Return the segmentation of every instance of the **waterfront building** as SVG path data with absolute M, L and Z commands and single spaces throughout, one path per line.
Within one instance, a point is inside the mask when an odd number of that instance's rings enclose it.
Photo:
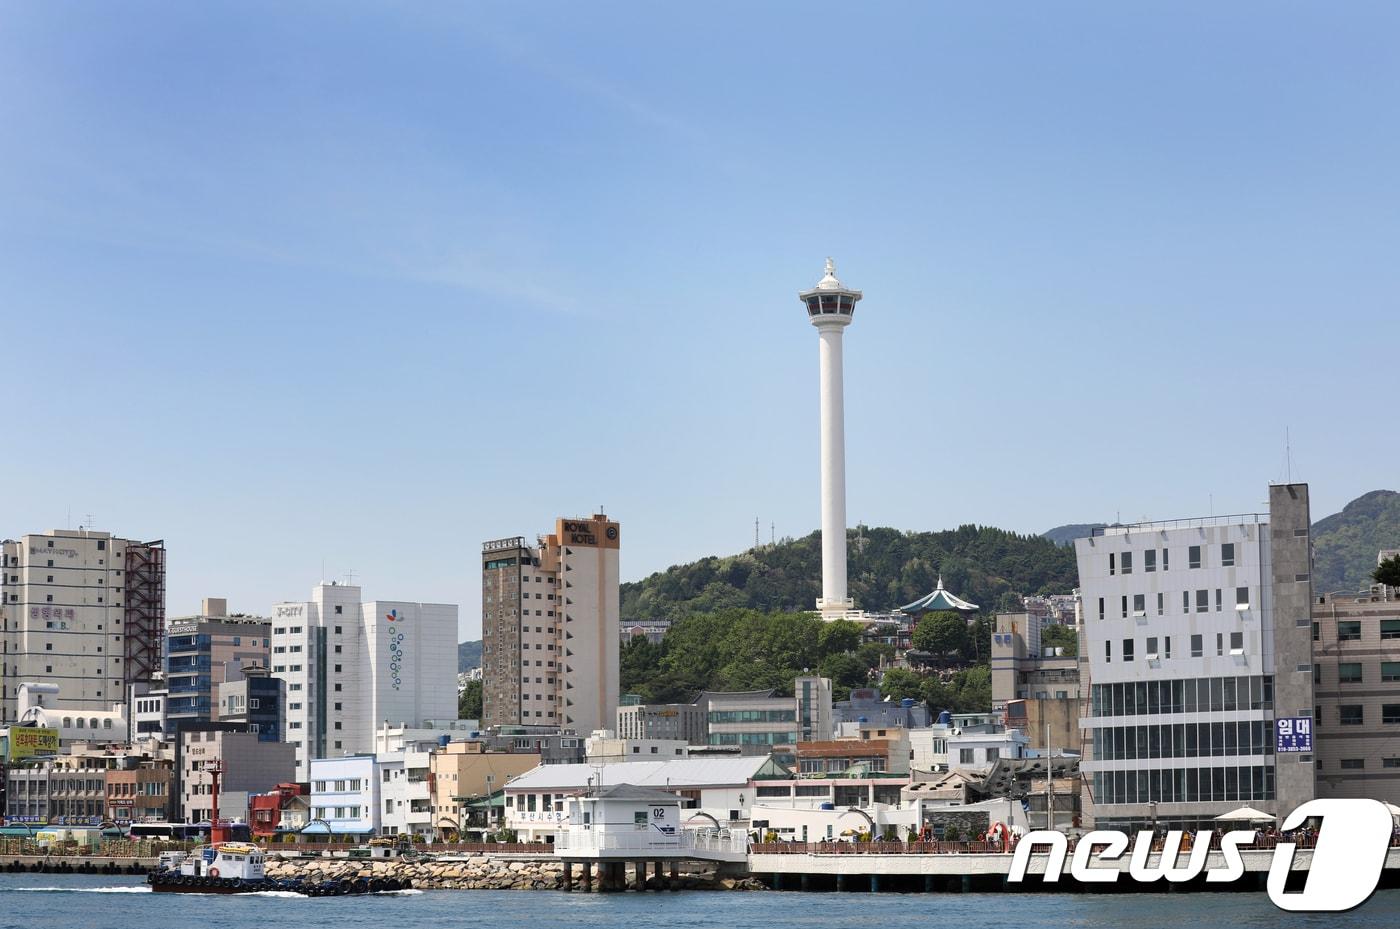
M 286 697 L 286 681 L 271 676 L 268 668 L 254 665 L 242 667 L 240 679 L 219 684 L 217 690 L 217 718 L 223 721 L 247 723 L 250 731 L 257 733 L 261 741 L 284 742 Z
M 611 730 L 597 730 L 585 740 L 585 757 L 588 763 L 616 763 L 633 761 L 654 760 L 660 758 L 689 757 L 689 744 L 683 740 L 663 739 L 635 739 L 619 737 Z
M 380 758 L 369 752 L 327 758 L 312 758 L 309 765 L 309 819 L 300 834 L 309 840 L 321 838 L 338 840 L 371 838 L 381 833 L 382 815 L 381 788 L 396 767 L 402 769 L 401 759 Z
M 297 806 L 305 810 L 309 803 L 309 790 L 307 785 L 298 783 L 284 783 L 276 785 L 273 790 L 251 796 L 249 800 L 249 823 L 251 834 L 255 841 L 265 841 L 292 832 L 290 818 L 286 814 L 289 808 Z M 306 825 L 304 816 L 295 828 Z
M 911 749 L 906 729 L 881 730 L 883 737 L 838 739 L 799 742 L 796 747 L 797 770 L 804 776 L 820 774 L 831 776 L 856 776 L 872 774 L 909 775 Z
M 500 794 L 509 780 L 541 765 L 541 755 L 534 751 L 491 750 L 481 738 L 465 741 L 451 741 L 432 754 L 429 761 L 431 787 L 432 821 L 439 835 L 464 834 L 468 827 L 467 806 L 474 801 L 482 801 Z
M 683 759 L 612 764 L 541 765 L 505 785 L 505 824 L 527 842 L 548 841 L 570 823 L 566 800 L 609 785 L 627 784 L 664 790 L 682 798 L 682 823 L 726 828 L 747 826 L 757 784 L 772 779 L 791 781 L 791 772 L 766 756 L 744 756 L 731 758 Z
M 180 814 L 184 822 L 194 823 L 210 821 L 213 807 L 213 766 L 220 768 L 218 806 L 221 820 L 247 820 L 250 796 L 273 789 L 277 784 L 295 781 L 295 752 L 293 746 L 283 743 L 262 741 L 257 733 L 247 731 L 245 725 L 243 732 L 220 728 L 191 728 L 181 730 L 179 766 Z M 194 724 L 195 727 L 236 726 L 231 723 Z
M 134 763 L 108 769 L 105 775 L 106 819 L 118 824 L 168 821 L 173 813 L 173 751 L 167 750 L 156 758 L 132 758 Z
M 18 720 L 18 687 L 25 681 L 40 681 L 57 685 L 53 708 L 105 711 L 125 698 L 127 684 L 149 680 L 159 671 L 164 617 L 165 550 L 161 541 L 143 543 L 88 529 L 50 531 L 0 543 L 0 613 L 5 661 L 0 664 L 0 723 Z
M 425 720 L 456 718 L 457 606 L 403 601 L 361 601 L 360 587 L 333 583 L 316 585 L 308 602 L 283 602 L 273 607 L 270 662 L 272 675 L 286 682 L 286 739 L 296 750 L 298 780 L 308 780 L 310 759 L 371 752 L 376 728 L 384 721 L 416 727 Z
M 125 705 L 119 702 L 109 704 L 104 710 L 64 708 L 60 685 L 55 683 L 26 681 L 18 684 L 16 702 L 19 720 L 27 725 L 58 730 L 61 747 L 66 748 L 76 742 L 96 741 L 109 742 L 123 742 L 127 740 L 129 728 Z
M 1081 721 L 1086 782 L 1085 821 L 1101 828 L 1134 828 L 1155 823 L 1193 828 L 1211 825 L 1214 817 L 1246 804 L 1270 814 L 1285 814 L 1314 796 L 1314 751 L 1274 751 L 1280 720 L 1291 733 L 1312 731 L 1314 720 L 1310 518 L 1306 484 L 1271 485 L 1268 513 L 1108 527 L 1075 542 L 1082 601 L 1081 695 L 1087 714 Z M 1288 749 L 1305 748 L 1302 740 L 1289 740 Z
M 270 652 L 270 622 L 262 618 L 228 615 L 227 600 L 220 598 L 205 598 L 199 615 L 171 619 L 167 629 L 164 677 L 167 694 L 165 709 L 167 725 L 176 732 L 185 722 L 218 720 L 218 690 L 222 683 L 241 680 L 244 665 L 267 666 Z
M 108 819 L 121 823 L 148 817 L 164 818 L 169 807 L 171 754 L 157 743 L 146 741 L 134 746 L 112 746 L 94 743 L 76 743 L 63 755 L 26 758 L 22 763 L 6 766 L 6 817 L 9 822 L 93 827 Z
M 681 740 L 690 745 L 707 744 L 706 712 L 704 707 L 695 703 L 683 704 L 645 704 L 629 702 L 625 696 L 622 703 L 618 708 L 616 731 L 619 737 L 629 739 L 664 739 Z
M 540 537 L 532 547 L 523 536 L 485 542 L 482 553 L 482 610 L 483 724 L 487 725 L 554 725 L 585 733 L 614 725 L 619 691 L 620 631 L 619 567 L 620 525 L 600 513 L 586 518 L 557 518 L 554 532 Z
M 996 614 L 991 649 L 992 709 L 1006 726 L 1021 729 L 1028 737 L 1034 750 L 1063 749 L 1079 750 L 1080 737 L 1079 720 L 1083 714 L 1080 701 L 1079 660 L 1075 654 L 1064 654 L 1063 647 L 1041 646 L 1040 631 L 1049 620 L 1030 613 Z
M 742 692 L 702 692 L 696 702 L 705 712 L 708 745 L 723 747 L 735 747 L 744 755 L 775 755 L 780 763 L 792 765 L 795 761 L 795 747 L 800 738 L 797 721 L 797 709 L 795 698 L 777 696 L 772 689 Z
M 947 754 L 950 766 L 955 769 L 982 768 L 995 764 L 999 760 L 1016 760 L 1026 757 L 1029 740 L 1024 733 L 1014 729 L 1006 729 L 999 726 L 968 727 L 949 734 L 946 741 Z
M 1400 588 L 1376 585 L 1363 592 L 1318 594 L 1311 610 L 1313 649 L 1317 794 L 1321 797 L 1368 798 L 1400 805 Z
M 812 324 L 819 332 L 820 461 L 822 562 L 822 594 L 815 605 L 823 618 L 828 620 L 846 618 L 856 611 L 847 589 L 847 542 L 845 464 L 843 343 L 844 329 L 852 322 L 855 306 L 862 298 L 862 292 L 845 287 L 835 275 L 834 262 L 828 257 L 823 277 L 815 287 L 799 294 Z
M 561 730 L 555 727 L 513 726 L 496 726 L 486 731 L 481 737 L 488 751 L 521 752 L 534 752 L 540 755 L 542 764 L 549 765 L 582 763 L 585 758 L 585 740 L 571 730 Z

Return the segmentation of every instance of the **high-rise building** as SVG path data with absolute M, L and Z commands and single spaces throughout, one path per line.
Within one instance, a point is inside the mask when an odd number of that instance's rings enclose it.
M 1271 485 L 1269 513 L 1112 526 L 1075 541 L 1082 601 L 1081 697 L 1087 715 L 1082 719 L 1085 820 L 1100 828 L 1133 828 L 1152 824 L 1210 828 L 1214 817 L 1245 804 L 1280 817 L 1314 796 L 1313 699 L 1310 524 L 1307 485 Z
M 4 661 L 0 663 L 0 722 L 15 720 L 17 688 L 25 681 L 54 683 L 59 687 L 54 708 L 77 710 L 108 710 L 113 702 L 125 701 L 127 684 L 149 680 L 159 672 L 164 618 L 164 542 L 145 543 L 114 537 L 109 533 L 83 529 L 50 531 L 0 543 L 0 612 L 3 616 Z
M 415 726 L 427 720 L 456 719 L 457 605 L 394 601 L 360 602 L 361 588 L 333 583 L 319 583 L 307 602 L 284 602 L 273 606 L 270 667 L 273 676 L 286 681 L 285 739 L 296 748 L 297 780 L 308 780 L 310 759 L 371 751 L 376 728 L 384 723 Z
M 822 531 L 822 595 L 816 605 L 825 619 L 841 618 L 854 609 L 853 601 L 847 595 L 847 550 L 846 527 L 843 365 L 842 340 L 844 329 L 852 322 L 855 304 L 862 298 L 862 292 L 846 288 L 835 276 L 833 260 L 827 258 L 824 276 L 813 289 L 801 292 L 798 296 L 807 309 L 810 322 L 819 330 L 821 519 Z
M 555 531 L 530 546 L 522 536 L 484 543 L 482 557 L 483 725 L 556 725 L 584 735 L 614 726 L 619 691 L 620 629 L 619 571 L 620 525 L 600 513 L 587 518 L 558 518 Z
M 187 721 L 219 719 L 218 694 L 220 684 L 242 680 L 242 668 L 249 665 L 267 667 L 270 653 L 270 621 L 260 618 L 228 615 L 226 599 L 207 598 L 202 602 L 201 615 L 175 618 L 169 620 L 164 664 L 167 695 L 165 710 L 167 721 L 174 730 Z

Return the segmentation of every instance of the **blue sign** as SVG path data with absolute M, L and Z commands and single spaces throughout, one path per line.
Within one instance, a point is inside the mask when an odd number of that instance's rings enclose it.
M 1276 718 L 1276 753 L 1312 753 L 1313 749 L 1312 719 L 1308 717 Z

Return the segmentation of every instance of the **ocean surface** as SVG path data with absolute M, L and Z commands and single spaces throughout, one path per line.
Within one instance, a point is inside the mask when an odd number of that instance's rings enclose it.
M 139 878 L 0 874 L 0 926 L 27 929 L 336 929 L 407 927 L 437 928 L 490 926 L 502 929 L 613 929 L 617 927 L 764 929 L 926 929 L 940 925 L 1026 929 L 1140 929 L 1234 927 L 1372 927 L 1400 925 L 1400 890 L 1380 891 L 1358 909 L 1342 914 L 1289 914 L 1274 907 L 1265 893 L 1235 893 L 1050 895 L 751 892 L 696 892 L 590 895 L 542 891 L 417 891 L 376 897 L 314 898 L 277 894 L 232 896 L 151 894 Z

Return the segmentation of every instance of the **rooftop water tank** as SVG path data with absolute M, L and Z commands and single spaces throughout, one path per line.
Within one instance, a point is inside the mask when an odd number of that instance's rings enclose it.
M 915 700 L 911 698 L 903 698 L 901 701 L 901 707 L 910 708 L 914 706 Z

